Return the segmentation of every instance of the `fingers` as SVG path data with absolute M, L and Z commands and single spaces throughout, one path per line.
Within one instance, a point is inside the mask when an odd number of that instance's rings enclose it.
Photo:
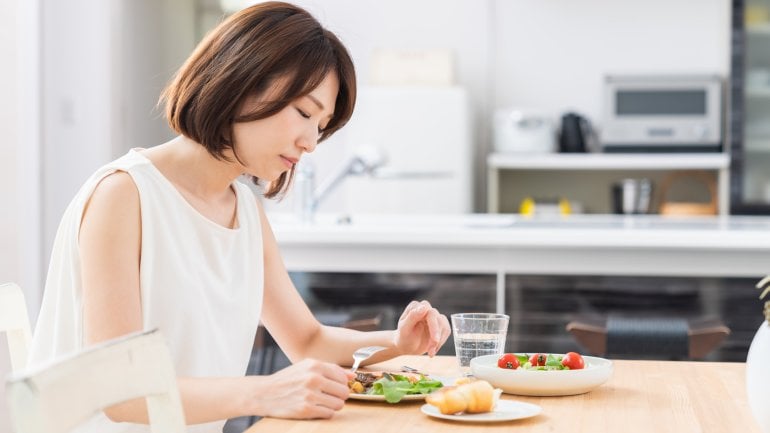
M 426 301 L 416 302 L 418 301 L 412 301 L 405 309 L 399 321 L 400 327 L 410 329 L 423 320 L 426 315 L 430 312 L 431 308 L 430 304 Z
M 349 392 L 348 381 L 356 375 L 334 364 L 322 362 L 317 362 L 317 371 L 320 375 L 320 382 L 314 385 L 322 392 L 331 396 L 344 400 L 349 397 Z
M 345 399 L 338 398 L 334 396 L 324 393 L 317 393 L 313 395 L 315 400 L 313 403 L 318 406 L 321 406 L 321 409 L 327 408 L 333 411 L 341 410 L 344 406 Z
M 427 315 L 425 320 L 427 325 L 427 329 L 429 337 L 428 354 L 432 358 L 438 350 L 442 331 L 441 332 L 439 317 L 440 315 L 436 309 L 432 308 Z
M 341 410 L 344 406 L 345 401 L 349 396 L 349 389 L 347 384 L 349 376 L 349 372 L 342 368 L 334 364 L 312 360 L 309 370 L 313 374 L 307 382 L 308 392 L 306 399 L 310 406 L 306 407 L 306 417 L 313 418 L 331 418 L 335 412 Z
M 424 347 L 429 356 L 434 356 L 446 341 L 451 333 L 451 328 L 447 318 L 436 309 L 432 307 L 428 301 L 423 300 L 410 302 L 405 309 L 399 321 L 400 328 L 408 333 L 417 329 L 421 324 L 425 326 L 419 332 L 423 341 Z
M 423 303 L 413 300 L 407 305 L 399 319 L 399 323 L 403 322 L 409 315 L 415 313 L 419 308 L 422 304 Z
M 447 316 L 442 314 L 440 317 L 441 321 L 442 335 L 439 347 L 443 345 L 448 339 L 451 334 L 451 327 L 447 318 Z

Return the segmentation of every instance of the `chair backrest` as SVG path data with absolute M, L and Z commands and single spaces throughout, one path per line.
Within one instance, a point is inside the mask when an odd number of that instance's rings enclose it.
M 148 332 L 133 334 L 98 345 L 42 368 L 12 375 L 7 384 L 7 397 L 13 424 L 17 433 L 62 433 L 70 431 L 107 407 L 129 400 L 146 397 L 151 432 L 180 433 L 185 431 L 184 417 L 171 356 L 163 338 L 158 330 Z
M 0 284 L 0 332 L 6 332 L 11 362 L 12 371 L 18 371 L 26 366 L 31 338 L 30 323 L 25 300 L 22 290 L 17 284 L 12 283 Z
M 648 359 L 702 359 L 719 346 L 731 331 L 721 320 L 710 318 L 694 319 L 650 317 L 645 318 L 619 317 L 611 315 L 607 317 L 581 317 L 568 323 L 565 328 L 577 341 L 594 355 L 618 357 L 629 357 Z

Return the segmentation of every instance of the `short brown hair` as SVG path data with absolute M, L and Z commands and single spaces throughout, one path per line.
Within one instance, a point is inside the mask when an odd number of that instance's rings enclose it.
M 246 122 L 266 118 L 280 111 L 292 101 L 309 93 L 319 85 L 328 73 L 336 72 L 339 82 L 339 89 L 332 118 L 319 137 L 320 143 L 346 124 L 352 114 L 356 97 L 356 82 L 353 62 L 345 47 L 334 34 L 322 27 L 318 21 L 302 8 L 284 2 L 265 2 L 242 10 L 225 19 L 202 40 L 161 95 L 169 125 L 175 131 L 201 144 L 217 159 L 226 160 L 224 149 L 231 149 L 237 158 L 232 140 L 232 125 L 236 122 Z M 244 101 L 249 96 L 262 94 L 279 78 L 288 77 L 275 100 L 268 101 L 246 115 L 238 115 Z M 272 182 L 265 196 L 271 198 L 286 190 L 293 176 L 293 169 Z

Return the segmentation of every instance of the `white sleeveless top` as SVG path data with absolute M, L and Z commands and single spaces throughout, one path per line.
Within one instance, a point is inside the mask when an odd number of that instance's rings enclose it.
M 255 196 L 247 186 L 238 182 L 232 183 L 237 197 L 237 229 L 228 229 L 206 218 L 189 204 L 167 178 L 141 153 L 133 151 L 100 169 L 86 181 L 66 210 L 56 235 L 41 309 L 31 345 L 30 365 L 45 363 L 83 348 L 83 309 L 78 234 L 84 207 L 99 182 L 106 176 L 119 170 L 127 172 L 132 178 L 139 192 L 141 211 L 141 247 L 140 284 L 144 330 L 159 328 L 168 343 L 178 377 L 229 377 L 245 375 L 261 312 L 264 278 L 261 226 Z M 102 414 L 82 426 L 79 432 L 150 432 L 147 426 L 112 422 Z M 189 432 L 221 432 L 224 421 L 188 427 Z

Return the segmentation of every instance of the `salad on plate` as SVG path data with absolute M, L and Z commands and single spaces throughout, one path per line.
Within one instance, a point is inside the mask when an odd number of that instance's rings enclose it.
M 376 371 L 372 372 L 356 372 L 356 378 L 349 382 L 351 398 L 365 400 L 379 400 L 391 403 L 397 403 L 403 400 L 423 399 L 426 395 L 444 386 L 442 381 L 422 373 L 392 372 Z

